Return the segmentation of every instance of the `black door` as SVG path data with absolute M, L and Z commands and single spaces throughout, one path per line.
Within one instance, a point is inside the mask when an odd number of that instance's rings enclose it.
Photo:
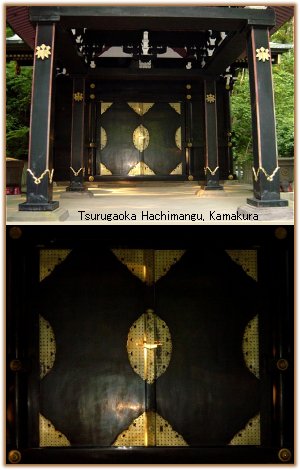
M 255 307 L 256 285 L 255 279 L 247 274 L 230 253 L 208 254 L 210 265 L 201 251 L 193 250 L 148 250 L 120 249 L 110 250 L 98 248 L 92 264 L 84 268 L 88 253 L 84 249 L 54 253 L 41 251 L 41 297 L 45 304 L 40 313 L 40 445 L 95 446 L 176 446 L 229 445 L 249 423 L 253 424 L 254 436 L 249 434 L 240 443 L 260 444 L 259 403 L 259 382 L 257 311 Z M 251 300 L 241 308 L 241 301 L 245 291 Z M 254 252 L 246 261 L 249 266 L 256 262 Z M 212 259 L 215 255 L 220 267 L 216 273 Z M 246 328 L 252 328 L 252 336 L 245 341 Z M 205 263 L 205 274 L 199 273 L 199 265 Z M 249 353 L 252 361 L 246 361 Z
M 174 231 L 173 227 L 158 232 L 136 227 L 129 231 L 96 230 L 74 232 L 53 228 L 35 230 L 25 227 L 10 227 L 8 234 L 8 314 L 7 321 L 8 367 L 7 371 L 8 431 L 8 461 L 17 463 L 64 463 L 241 463 L 292 461 L 293 383 L 291 284 L 293 257 L 292 230 L 269 227 L 260 232 L 223 231 L 217 247 L 211 231 Z
M 154 102 L 150 103 L 124 102 L 101 102 L 97 130 L 98 139 L 97 170 L 101 176 L 137 177 L 150 177 L 154 179 L 158 177 L 182 177 L 186 172 L 186 168 L 182 142 L 183 116 L 181 103 Z

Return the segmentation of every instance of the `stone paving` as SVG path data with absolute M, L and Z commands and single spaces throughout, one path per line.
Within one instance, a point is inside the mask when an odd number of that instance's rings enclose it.
M 65 189 L 68 184 L 60 184 L 54 187 L 53 199 L 60 201 L 60 208 L 52 212 L 18 212 L 18 204 L 26 200 L 26 195 L 14 196 L 7 196 L 7 224 L 39 224 L 43 223 L 58 224 L 130 224 L 143 225 L 147 224 L 164 225 L 170 224 L 197 225 L 271 225 L 275 224 L 288 225 L 293 225 L 293 193 L 282 193 L 281 198 L 289 200 L 289 206 L 284 208 L 271 208 L 257 210 L 259 220 L 242 220 L 237 217 L 237 208 L 246 205 L 247 198 L 252 197 L 252 186 L 233 182 L 225 183 L 223 191 L 201 191 L 199 186 L 194 182 L 109 182 L 98 184 L 89 184 L 88 191 L 93 193 L 92 197 L 79 193 L 66 193 Z

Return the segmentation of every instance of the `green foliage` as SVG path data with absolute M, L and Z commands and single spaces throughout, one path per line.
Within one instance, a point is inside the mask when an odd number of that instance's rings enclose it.
M 291 51 L 281 55 L 281 60 L 280 64 L 273 66 L 273 79 L 277 133 L 278 153 L 279 157 L 294 157 L 294 53 L 292 49 Z M 241 71 L 235 84 L 232 96 L 232 104 L 233 130 L 234 134 L 233 141 L 235 145 L 234 150 L 234 157 L 240 163 L 251 160 L 252 159 L 251 132 L 251 109 L 249 91 L 249 76 L 247 70 Z M 282 41 L 282 34 L 287 34 L 287 43 L 292 42 L 292 23 L 288 22 L 283 28 L 283 33 L 282 28 L 274 35 Z
M 234 145 L 233 150 L 234 156 L 239 163 L 242 163 L 252 158 L 252 142 L 251 119 L 250 92 L 249 94 L 249 79 L 248 70 L 242 69 L 234 86 L 231 102 L 232 122 L 233 137 L 232 141 Z
M 281 26 L 281 28 L 272 35 L 271 40 L 272 42 L 284 44 L 292 44 L 294 41 L 294 18 L 292 18 L 287 22 Z
M 9 38 L 7 37 L 11 37 L 15 34 L 14 32 L 10 26 L 6 25 L 6 37 Z
M 294 153 L 294 53 L 292 51 L 282 56 L 281 64 L 277 65 L 273 68 L 274 85 L 275 107 L 277 127 L 278 152 L 280 157 L 293 157 Z
M 7 156 L 17 158 L 26 158 L 28 153 L 28 143 L 29 129 L 30 109 L 32 71 L 32 67 L 22 67 L 19 75 L 15 74 L 15 62 L 9 62 L 6 67 L 6 148 Z

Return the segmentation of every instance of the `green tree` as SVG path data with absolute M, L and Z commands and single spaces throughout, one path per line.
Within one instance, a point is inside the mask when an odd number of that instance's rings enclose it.
M 9 62 L 6 67 L 6 156 L 17 158 L 26 158 L 28 153 L 29 126 L 30 114 L 31 87 L 32 77 L 32 67 L 21 67 L 19 74 L 16 74 L 16 66 L 15 62 Z

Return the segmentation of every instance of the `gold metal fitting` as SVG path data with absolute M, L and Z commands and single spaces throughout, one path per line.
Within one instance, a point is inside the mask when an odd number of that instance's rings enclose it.
M 230 85 L 226 85 L 225 88 L 226 90 L 230 90 Z
M 91 100 L 95 99 L 95 94 L 90 94 L 90 99 L 93 99 Z
M 190 142 L 188 142 L 187 145 L 188 148 L 191 148 L 192 147 L 192 143 Z
M 193 181 L 194 179 L 193 175 L 189 175 L 188 178 L 189 181 Z
M 228 147 L 232 147 L 232 142 L 228 142 Z
M 10 463 L 15 464 L 19 463 L 21 460 L 21 453 L 17 450 L 11 450 L 8 454 L 8 459 Z
M 187 84 L 186 87 L 186 89 L 190 90 L 192 88 L 191 84 Z
M 282 240 L 286 238 L 287 236 L 287 232 L 286 228 L 282 227 L 277 227 L 275 230 L 275 237 L 280 240 Z
M 227 136 L 230 137 L 232 136 L 232 132 L 228 131 L 230 132 L 227 132 Z
M 277 362 L 277 368 L 282 371 L 283 371 L 287 369 L 289 365 L 287 360 L 283 358 L 280 358 Z
M 290 450 L 286 448 L 282 448 L 278 453 L 278 455 L 279 459 L 283 462 L 289 462 L 291 460 L 292 456 L 291 452 Z
M 18 359 L 14 359 L 10 361 L 10 368 L 13 372 L 17 372 L 21 370 L 22 368 L 22 362 Z
M 20 227 L 18 227 L 14 226 L 9 229 L 9 236 L 13 239 L 15 240 L 20 238 L 22 235 L 22 231 Z
M 90 86 L 91 89 L 94 89 L 96 85 L 93 83 L 91 83 Z
M 89 181 L 92 182 L 94 181 L 94 176 L 89 176 Z
M 233 178 L 233 175 L 229 174 L 231 175 L 228 175 L 228 180 L 233 180 L 234 176 Z
M 189 94 L 187 95 L 186 96 L 187 100 L 191 100 L 192 96 Z

